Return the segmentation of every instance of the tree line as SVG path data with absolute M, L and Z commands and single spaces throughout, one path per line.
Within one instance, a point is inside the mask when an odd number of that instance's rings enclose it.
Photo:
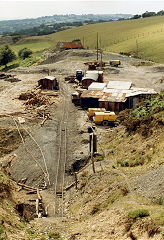
M 51 24 L 48 25 L 42 24 L 40 26 L 34 27 L 27 29 L 22 29 L 13 33 L 8 33 L 8 35 L 13 36 L 17 36 L 17 37 L 21 35 L 28 36 L 36 36 L 47 35 L 53 33 L 54 33 L 68 29 L 73 27 L 77 27 L 82 26 L 86 24 L 92 24 L 97 23 L 106 22 L 105 20 L 101 19 L 100 19 L 96 21 L 92 20 L 86 20 L 82 22 L 80 21 L 70 22 L 66 22 Z M 113 21 L 109 19 L 108 21 Z
M 131 19 L 135 19 L 144 18 L 155 16 L 163 16 L 164 14 L 164 10 L 160 10 L 160 11 L 156 13 L 157 12 L 149 12 L 147 11 L 140 15 L 138 14 L 134 15 Z

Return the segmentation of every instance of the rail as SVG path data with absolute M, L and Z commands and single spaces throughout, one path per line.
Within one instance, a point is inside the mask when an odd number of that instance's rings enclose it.
M 67 86 L 62 83 L 60 86 L 60 88 L 61 96 L 63 97 L 62 112 L 59 128 L 58 134 L 59 138 L 58 156 L 56 172 L 55 184 L 54 195 L 55 193 L 54 200 L 54 215 L 58 217 L 63 217 L 64 215 L 64 188 L 65 172 L 65 168 L 67 157 L 67 132 L 68 112 L 68 95 L 66 95 L 67 90 Z

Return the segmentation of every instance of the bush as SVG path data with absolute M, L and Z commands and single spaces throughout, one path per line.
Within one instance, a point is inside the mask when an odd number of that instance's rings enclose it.
M 12 50 L 8 45 L 3 46 L 0 50 L 0 63 L 1 67 L 3 65 L 7 66 L 7 64 L 15 59 L 16 59 L 16 55 L 15 54 Z
M 150 216 L 149 211 L 145 209 L 140 209 L 131 211 L 128 213 L 128 217 L 133 219 L 145 217 Z
M 63 240 L 62 239 L 60 235 L 60 233 L 56 232 L 49 232 L 48 235 L 49 239 L 59 240 Z
M 164 212 L 163 212 L 161 213 L 160 214 L 156 219 L 156 222 L 160 225 L 164 226 Z
M 31 50 L 27 48 L 22 48 L 24 49 L 19 50 L 18 55 L 21 59 L 23 59 L 27 58 L 31 56 L 32 52 Z
M 133 110 L 127 109 L 119 113 L 118 119 L 119 119 L 122 124 L 126 127 L 126 129 L 129 133 L 138 131 L 141 134 L 146 137 L 152 133 L 151 129 L 160 125 L 164 125 L 163 117 L 162 111 L 164 111 L 164 93 L 161 93 L 155 97 L 148 99 L 147 99 L 143 102 L 139 104 L 138 104 L 137 108 Z

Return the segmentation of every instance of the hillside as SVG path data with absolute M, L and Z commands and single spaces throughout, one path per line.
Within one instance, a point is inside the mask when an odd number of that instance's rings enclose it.
M 101 47 L 104 52 L 110 52 L 119 53 L 127 55 L 131 55 L 144 60 L 148 60 L 153 61 L 159 63 L 164 63 L 164 59 L 163 54 L 164 44 L 163 40 L 164 36 L 164 16 L 157 16 L 155 17 L 151 17 L 140 19 L 129 20 L 108 22 L 96 24 L 92 24 L 79 27 L 75 27 L 71 29 L 62 31 L 57 33 L 43 36 L 38 36 L 24 37 L 19 40 L 16 44 L 10 44 L 11 48 L 18 54 L 18 51 L 24 47 L 29 48 L 33 51 L 33 55 L 28 59 L 22 61 L 18 59 L 10 63 L 8 68 L 3 70 L 6 70 L 20 66 L 29 66 L 37 62 L 41 62 L 45 58 L 41 55 L 44 51 L 49 50 L 54 51 L 56 47 L 57 41 L 71 41 L 75 39 L 81 39 L 82 43 L 84 44 L 84 48 L 89 49 L 96 50 L 96 45 L 97 31 L 99 34 L 99 48 L 101 43 Z M 1 42 L 0 46 L 4 44 L 5 38 L 1 38 Z M 6 41 L 10 43 L 13 40 L 7 38 Z
M 61 15 L 45 16 L 37 18 L 26 19 L 14 20 L 8 20 L 0 21 L 0 35 L 2 34 L 18 32 L 22 30 L 29 29 L 33 27 L 38 27 L 44 24 L 45 25 L 52 25 L 57 23 L 76 22 L 95 21 L 102 20 L 107 21 L 112 20 L 116 20 L 122 18 L 129 18 L 133 15 L 129 14 L 84 14 L 82 15 L 68 14 L 66 15 Z
M 68 30 L 50 35 L 50 37 L 56 41 L 70 41 L 74 39 L 78 39 L 84 40 L 84 48 L 95 49 L 96 47 L 96 35 L 98 31 L 100 38 L 101 36 L 101 46 L 104 51 L 107 51 L 119 53 L 122 52 L 131 54 L 131 53 L 135 54 L 138 50 L 138 56 L 141 58 L 157 62 L 164 63 L 164 57 L 163 59 L 162 49 L 164 48 L 164 44 L 163 40 L 164 36 L 164 16 L 159 17 L 153 17 L 142 19 L 133 20 L 117 21 L 84 26 Z M 137 48 L 136 41 L 139 43 Z
M 40 56 L 42 52 L 48 49 L 54 50 L 58 41 L 71 41 L 75 39 L 80 39 L 84 43 L 84 47 L 88 49 L 96 49 L 96 41 L 97 31 L 99 34 L 99 40 L 101 37 L 101 46 L 104 52 L 124 53 L 125 54 L 134 56 L 142 59 L 149 60 L 159 63 L 164 63 L 164 59 L 163 54 L 164 44 L 163 40 L 164 36 L 164 16 L 156 17 L 158 16 L 141 19 L 129 20 L 108 22 L 83 26 L 79 27 L 75 27 L 71 29 L 63 31 L 57 33 L 44 36 L 25 37 L 19 40 L 16 44 L 12 44 L 11 46 L 16 53 L 22 48 L 26 47 L 31 49 L 34 52 L 34 59 L 29 59 L 30 63 L 27 65 L 28 59 L 24 62 L 16 61 L 12 63 L 14 64 L 28 66 L 32 64 L 36 61 L 35 58 L 36 56 Z

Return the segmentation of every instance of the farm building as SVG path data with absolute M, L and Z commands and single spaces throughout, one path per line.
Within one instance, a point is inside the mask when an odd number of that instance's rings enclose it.
M 104 83 L 103 82 L 103 71 L 87 71 L 86 74 L 86 76 L 82 78 L 82 88 L 88 89 L 89 86 L 94 82 Z
M 54 90 L 54 89 L 58 90 L 59 89 L 58 87 L 58 83 L 55 77 L 53 76 L 47 76 L 43 78 L 38 81 L 38 86 L 41 86 L 42 89 L 49 89 Z
M 72 42 L 58 42 L 56 46 L 58 50 L 62 50 L 61 51 L 63 50 L 74 49 L 83 49 L 83 47 L 81 41 L 74 41 Z
M 127 108 L 132 109 L 134 109 L 138 103 L 149 96 L 152 96 L 158 93 L 153 90 L 154 89 L 141 88 L 137 88 L 131 87 L 133 83 L 127 82 L 120 82 L 116 81 L 116 85 L 113 83 L 115 83 L 113 80 L 112 84 L 110 81 L 107 86 L 108 87 L 104 87 L 103 90 L 100 88 L 95 90 L 89 90 L 89 89 L 84 91 L 81 96 L 81 106 L 85 108 L 93 107 L 93 108 L 97 107 L 104 108 L 109 111 L 119 112 Z M 93 82 L 90 86 L 90 89 L 92 89 Z M 94 83 L 94 84 L 93 87 L 94 86 L 98 83 Z

